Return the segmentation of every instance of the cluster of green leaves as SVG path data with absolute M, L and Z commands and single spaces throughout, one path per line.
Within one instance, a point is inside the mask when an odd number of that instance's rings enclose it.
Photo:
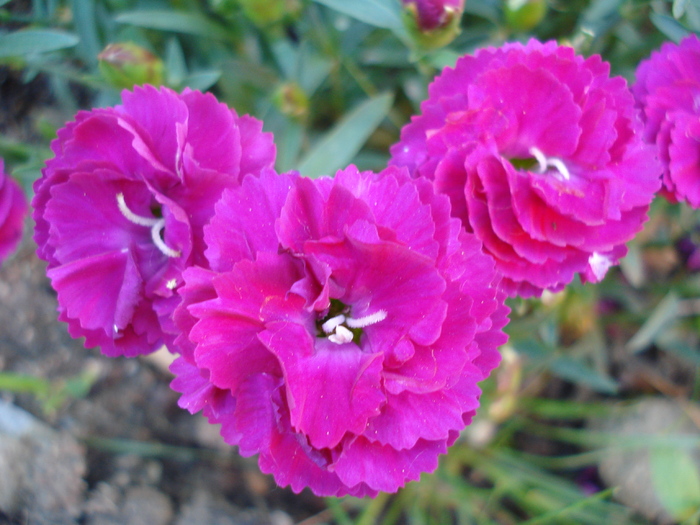
M 119 91 L 99 67 L 98 55 L 109 44 L 132 41 L 162 61 L 162 83 L 173 88 L 210 90 L 240 113 L 255 114 L 276 137 L 279 171 L 296 169 L 311 177 L 329 174 L 351 162 L 366 170 L 385 167 L 390 145 L 397 141 L 401 127 L 417 112 L 433 76 L 467 52 L 513 39 L 554 39 L 571 44 L 584 54 L 601 53 L 614 72 L 632 80 L 637 64 L 665 40 L 679 40 L 690 31 L 700 31 L 700 0 L 467 0 L 460 35 L 446 47 L 430 50 L 407 29 L 400 0 L 110 0 L 0 0 L 0 65 L 20 73 L 28 83 L 38 76 L 46 79 L 59 112 L 67 121 L 88 97 L 91 107 L 119 103 Z M 676 396 L 684 403 L 695 401 L 700 392 L 698 344 L 700 277 L 686 266 L 676 246 L 681 241 L 700 244 L 700 217 L 685 207 L 656 201 L 646 231 L 630 245 L 630 256 L 598 286 L 574 284 L 563 293 L 543 300 L 514 301 L 504 364 L 484 386 L 483 406 L 476 420 L 444 460 L 439 470 L 393 496 L 383 495 L 373 501 L 329 500 L 326 514 L 340 524 L 636 523 L 645 521 L 637 511 L 622 504 L 597 480 L 597 491 L 586 493 L 581 475 L 597 467 L 604 454 L 624 449 L 650 455 L 653 486 L 661 505 L 672 518 L 697 522 L 700 505 L 700 477 L 690 455 L 700 444 L 697 436 L 680 435 L 673 429 L 642 433 L 620 441 L 613 430 L 593 430 L 589 422 L 605 415 L 621 401 L 633 402 L 648 394 Z M 28 144 L 1 137 L 0 151 L 28 188 L 37 175 L 57 126 L 36 121 L 35 140 Z M 630 362 L 668 360 L 686 373 L 677 385 L 662 374 L 642 387 L 621 379 Z M 36 392 L 53 410 L 72 390 L 26 377 L 1 376 L 0 388 Z

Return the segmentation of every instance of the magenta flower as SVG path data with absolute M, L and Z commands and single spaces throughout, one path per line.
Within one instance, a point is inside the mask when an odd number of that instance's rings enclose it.
M 273 163 L 275 151 L 270 134 L 261 133 L 261 122 L 251 117 L 238 115 L 209 94 L 186 90 L 180 95 L 165 88 L 146 87 L 124 92 L 122 106 L 77 113 L 76 119 L 58 132 L 58 139 L 51 145 L 56 157 L 48 162 L 41 178 L 35 183 L 34 214 L 38 255 L 48 262 L 48 274 L 57 293 L 59 318 L 66 322 L 73 337 L 85 336 L 86 347 L 99 345 L 105 354 L 131 356 L 147 353 L 172 340 L 176 329 L 171 318 L 177 302 L 182 270 L 192 264 L 205 265 L 203 231 L 223 190 L 239 185 L 244 174 L 256 174 Z
M 193 267 L 182 273 L 186 283 L 174 318 L 184 334 L 175 341 L 183 355 L 171 367 L 176 376 L 171 387 L 183 394 L 179 405 L 193 412 L 202 410 L 212 423 L 221 423 L 222 436 L 245 456 L 259 454 L 260 468 L 297 492 L 308 486 L 316 495 L 376 495 L 377 491 L 392 491 L 436 468 L 438 455 L 445 452 L 472 417 L 480 401 L 477 383 L 486 377 L 499 361 L 498 346 L 507 340 L 502 331 L 508 312 L 492 258 L 483 254 L 479 241 L 450 217 L 449 199 L 434 194 L 431 184 L 424 180 L 412 181 L 406 171 L 391 167 L 378 175 L 348 167 L 335 177 L 313 180 L 268 172 L 259 178 L 247 177 L 239 189 L 225 191 L 205 235 L 210 270 Z
M 4 168 L 4 160 L 0 157 L 0 263 L 15 250 L 21 239 L 22 235 L 24 221 L 28 207 L 27 200 L 23 191 L 19 184 L 14 180 L 6 175 Z
M 682 39 L 681 44 L 666 43 L 648 59 L 641 62 L 636 71 L 637 81 L 633 87 L 633 92 L 641 109 L 645 124 L 644 139 L 658 146 L 658 153 L 663 165 L 663 193 L 671 202 L 685 201 L 695 208 L 700 208 L 700 40 L 695 34 Z
M 392 147 L 392 165 L 407 166 L 414 177 L 422 176 L 434 181 L 437 190 L 450 198 L 454 215 L 462 220 L 464 227 L 481 239 L 504 276 L 503 287 L 509 295 L 540 295 L 543 289 L 560 290 L 579 272 L 584 281 L 601 281 L 608 268 L 627 252 L 624 244 L 640 230 L 647 217 L 648 206 L 660 184 L 660 168 L 651 147 L 644 144 L 632 97 L 621 77 L 609 78 L 609 67 L 598 55 L 587 59 L 575 55 L 573 49 L 551 42 L 544 44 L 532 40 L 526 45 L 515 43 L 479 51 L 475 56 L 461 57 L 454 69 L 448 68 L 429 86 L 429 97 L 422 105 L 422 113 L 402 130 L 401 141 Z

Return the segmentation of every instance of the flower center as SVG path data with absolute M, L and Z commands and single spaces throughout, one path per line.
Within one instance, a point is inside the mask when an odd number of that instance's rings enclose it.
M 562 175 L 565 180 L 570 180 L 570 173 L 562 160 L 556 157 L 547 158 L 541 150 L 533 146 L 529 151 L 534 157 L 538 164 L 538 173 L 543 174 L 551 167 L 555 169 Z
M 140 226 L 150 227 L 151 231 L 151 237 L 154 243 L 162 253 L 168 257 L 174 258 L 180 256 L 182 252 L 174 250 L 166 245 L 161 235 L 165 225 L 165 218 L 145 217 L 136 214 L 131 211 L 126 204 L 123 192 L 116 195 L 119 209 L 125 218 L 131 222 Z
M 339 301 L 332 299 L 328 314 L 320 322 L 319 336 L 327 336 L 330 341 L 336 344 L 345 344 L 353 341 L 358 344 L 362 333 L 362 329 L 382 321 L 388 316 L 386 310 L 379 310 L 373 313 L 360 318 L 354 318 L 350 316 L 349 308 Z

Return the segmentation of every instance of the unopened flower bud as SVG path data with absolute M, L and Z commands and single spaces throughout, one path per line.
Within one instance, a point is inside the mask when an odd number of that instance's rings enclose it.
M 276 24 L 288 18 L 295 18 L 301 11 L 302 5 L 300 0 L 237 0 L 246 16 L 258 27 L 265 27 Z
M 464 0 L 402 0 L 405 8 L 404 21 L 409 32 L 419 46 L 428 49 L 435 49 L 449 44 L 460 32 L 460 23 L 464 5 Z
M 131 88 L 135 85 L 147 84 L 162 85 L 164 66 L 162 60 L 147 50 L 132 42 L 123 43 L 110 44 L 98 55 L 99 63 L 99 68 L 104 77 L 109 83 L 118 88 Z
M 546 14 L 547 8 L 546 0 L 505 0 L 504 5 L 504 10 L 506 22 L 508 26 L 511 30 L 520 32 L 529 31 L 540 23 Z
M 297 83 L 293 82 L 287 82 L 279 86 L 273 95 L 273 101 L 276 107 L 284 114 L 294 119 L 303 120 L 308 113 L 309 107 L 309 101 L 307 95 Z

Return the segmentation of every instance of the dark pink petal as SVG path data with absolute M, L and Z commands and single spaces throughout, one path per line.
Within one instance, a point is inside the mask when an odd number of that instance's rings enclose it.
M 183 157 L 193 160 L 201 169 L 227 174 L 237 180 L 244 174 L 240 172 L 243 152 L 241 145 L 241 131 L 237 124 L 237 115 L 224 104 L 218 102 L 211 93 L 202 93 L 185 89 L 180 97 L 187 107 L 186 136 L 183 143 L 180 147 L 183 151 Z M 254 130 L 253 133 L 259 134 L 261 130 Z
M 344 447 L 338 458 L 333 463 L 333 470 L 344 485 L 353 486 L 364 481 L 372 489 L 385 492 L 395 492 L 408 481 L 418 480 L 423 472 L 432 472 L 437 468 L 439 455 L 446 453 L 447 449 L 446 441 L 431 441 L 419 440 L 413 448 L 404 450 L 397 450 L 388 445 L 373 443 L 364 437 L 360 436 L 348 446 Z M 376 457 L 381 457 L 381 461 L 375 461 Z
M 0 262 L 12 252 L 15 250 L 21 239 L 22 235 L 24 220 L 27 213 L 28 205 L 27 200 L 22 189 L 19 184 L 4 173 L 4 162 L 0 157 Z
M 267 325 L 266 330 L 259 333 L 259 338 L 280 361 L 284 374 L 292 427 L 308 436 L 311 445 L 316 448 L 334 448 L 347 433 L 360 434 L 365 428 L 369 418 L 378 414 L 385 398 L 381 388 L 382 355 L 365 353 L 353 343 L 337 345 L 324 338 L 314 340 L 303 326 L 292 323 L 274 322 Z M 332 412 L 343 413 L 343 418 L 328 417 Z
M 244 115 L 239 117 L 236 123 L 240 130 L 241 138 L 241 156 L 240 175 L 241 179 L 248 174 L 256 175 L 267 169 L 273 168 L 276 156 L 276 148 L 272 133 L 263 133 L 262 130 L 263 125 L 261 121 L 247 115 Z
M 215 205 L 216 214 L 203 232 L 208 247 L 205 252 L 211 267 L 218 271 L 227 271 L 240 259 L 253 259 L 258 251 L 276 252 L 280 243 L 275 232 L 275 223 L 287 198 L 294 179 L 292 175 L 278 175 L 271 170 L 265 170 L 259 177 L 245 177 L 239 190 L 223 192 L 221 200 Z
M 128 250 L 116 252 L 109 252 L 76 260 L 49 270 L 47 273 L 59 295 L 59 302 L 64 305 L 67 316 L 81 321 L 81 326 L 90 330 L 101 330 L 107 334 L 114 333 L 127 327 L 132 317 L 135 306 L 140 300 L 141 281 L 132 257 Z

